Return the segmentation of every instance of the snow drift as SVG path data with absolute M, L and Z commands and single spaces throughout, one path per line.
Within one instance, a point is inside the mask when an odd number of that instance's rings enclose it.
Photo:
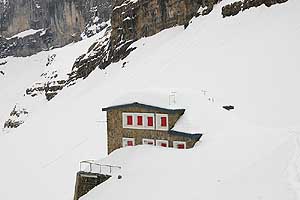
M 42 102 L 23 126 L 9 134 L 0 136 L 1 175 L 0 188 L 1 199 L 72 199 L 75 177 L 79 161 L 83 160 L 104 158 L 106 154 L 106 133 L 105 114 L 101 112 L 101 108 L 111 104 L 115 100 L 133 91 L 162 91 L 167 100 L 170 93 L 176 91 L 178 100 L 182 97 L 182 105 L 191 108 L 192 112 L 187 114 L 190 124 L 183 128 L 201 128 L 205 133 L 199 145 L 191 150 L 164 149 L 140 146 L 118 150 L 99 162 L 122 165 L 122 180 L 113 178 L 96 188 L 82 199 L 86 200 L 101 199 L 183 199 L 273 199 L 299 199 L 299 185 L 298 174 L 299 158 L 299 122 L 298 117 L 300 96 L 297 91 L 299 83 L 298 54 L 300 46 L 299 34 L 300 28 L 299 19 L 300 2 L 291 0 L 288 3 L 270 8 L 262 7 L 244 12 L 235 17 L 223 19 L 220 13 L 221 5 L 217 5 L 213 13 L 205 17 L 193 19 L 187 29 L 176 27 L 162 32 L 149 38 L 144 38 L 133 44 L 137 49 L 121 62 L 112 64 L 105 70 L 96 70 L 85 80 L 64 90 L 50 102 Z M 15 102 L 20 99 L 26 87 L 37 79 L 38 75 L 43 71 L 44 63 L 49 53 L 44 52 L 32 57 L 24 58 L 8 58 L 8 64 L 0 68 L 7 72 L 4 78 L 0 77 L 1 105 L 1 121 L 9 112 L 6 107 L 13 107 Z M 62 57 L 75 53 L 66 47 L 56 53 Z M 86 40 L 78 43 L 78 53 L 86 51 Z M 225 111 L 221 106 L 231 104 L 237 108 L 232 112 Z M 72 65 L 57 65 L 58 70 L 69 71 Z M 8 73 L 14 69 L 17 73 Z M 155 103 L 155 98 L 148 101 Z

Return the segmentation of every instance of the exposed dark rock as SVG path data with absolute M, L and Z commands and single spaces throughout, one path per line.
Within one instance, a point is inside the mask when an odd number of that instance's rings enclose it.
M 50 70 L 41 74 L 41 80 L 37 82 L 34 83 L 31 87 L 26 89 L 25 94 L 25 95 L 29 95 L 33 97 L 40 95 L 44 95 L 48 101 L 49 101 L 58 94 L 59 91 L 63 89 L 67 81 L 60 77 L 58 73 L 55 69 L 55 71 Z M 50 66 L 55 60 L 57 54 L 53 54 L 48 57 L 46 65 L 46 68 Z
M 49 101 L 58 94 L 58 92 L 64 88 L 66 81 L 64 80 L 55 80 L 51 81 L 48 81 L 44 83 L 36 83 L 30 88 L 26 89 L 26 95 L 30 95 L 30 96 L 34 97 L 41 94 L 43 95 L 43 93 L 48 101 Z
M 234 109 L 234 106 L 230 105 L 228 106 L 223 106 L 223 108 L 229 111 Z
M 41 31 L 36 33 L 22 38 L 18 38 L 18 37 L 7 40 L 6 38 L 0 38 L 0 58 L 4 58 L 8 56 L 28 56 L 44 50 L 48 50 L 51 46 L 53 41 L 54 36 L 52 32 L 49 31 L 51 30 L 47 30 L 43 32 Z
M 15 105 L 15 106 L 10 114 L 9 118 L 4 124 L 4 129 L 7 129 L 16 128 L 23 124 L 24 122 L 24 117 L 26 117 L 29 113 L 26 109 L 21 107 L 17 105 Z
M 54 60 L 56 56 L 56 54 L 52 54 L 54 55 L 49 56 L 46 64 L 46 67 L 50 65 L 51 65 Z
M 5 62 L 0 62 L 0 66 L 3 65 L 7 64 L 7 61 L 3 61 Z
M 258 7 L 262 5 L 269 7 L 273 5 L 287 2 L 289 0 L 244 0 L 242 1 L 238 1 L 227 5 L 222 8 L 222 13 L 223 17 L 233 16 L 237 15 L 240 11 L 243 11 L 251 8 Z
M 10 119 L 8 120 L 4 123 L 4 129 L 12 129 L 17 128 L 25 122 L 21 121 L 15 121 Z
M 15 56 L 28 56 L 43 50 L 47 50 L 51 48 L 60 47 L 72 42 L 77 41 L 81 39 L 81 34 L 83 31 L 85 36 L 90 36 L 100 31 L 102 27 L 101 23 L 109 20 L 112 10 L 112 0 L 25 0 L 9 0 L 9 1 L 0 1 L 0 38 L 2 34 L 0 41 L 0 57 Z M 16 34 L 29 29 L 41 29 L 45 32 L 33 35 L 23 38 L 19 38 L 5 39 L 10 38 Z M 96 27 L 95 30 L 91 30 L 91 27 Z
M 239 1 L 237 2 L 235 2 L 231 4 L 227 5 L 222 8 L 222 13 L 223 17 L 226 16 L 234 16 L 238 14 L 242 9 L 243 2 Z
M 130 46 L 132 43 L 141 38 L 151 36 L 165 29 L 178 25 L 183 25 L 187 26 L 192 17 L 207 14 L 213 9 L 214 4 L 218 3 L 221 0 L 141 0 L 134 2 L 127 0 L 115 0 L 111 21 L 111 27 L 106 34 L 98 44 L 94 44 L 89 50 L 87 54 L 80 56 L 76 61 L 69 79 L 67 85 L 73 85 L 75 80 L 82 78 L 85 78 L 97 67 L 104 69 L 110 64 L 123 59 L 129 55 L 135 48 Z M 198 12 L 200 8 L 203 8 L 201 13 Z

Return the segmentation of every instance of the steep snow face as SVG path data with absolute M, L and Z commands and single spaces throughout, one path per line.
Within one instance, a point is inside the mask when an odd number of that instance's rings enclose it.
M 50 102 L 46 102 L 35 111 L 24 125 L 10 134 L 0 136 L 0 156 L 3 160 L 0 170 L 0 188 L 1 198 L 9 200 L 22 199 L 72 199 L 75 177 L 79 161 L 88 159 L 103 158 L 106 154 L 106 134 L 105 113 L 101 112 L 101 108 L 111 104 L 115 99 L 136 91 L 158 91 L 166 97 L 160 100 L 168 103 L 170 92 L 176 92 L 178 101 L 187 89 L 190 98 L 194 100 L 192 113 L 185 113 L 193 121 L 184 128 L 190 128 L 196 124 L 205 134 L 198 146 L 193 149 L 184 151 L 140 146 L 118 150 L 100 162 L 121 165 L 123 178 L 119 181 L 114 177 L 85 196 L 84 200 L 103 199 L 164 199 L 249 199 L 292 200 L 299 199 L 299 183 L 297 166 L 299 166 L 299 147 L 297 142 L 299 130 L 298 114 L 300 110 L 298 88 L 299 83 L 298 54 L 300 46 L 299 33 L 300 2 L 296 0 L 290 0 L 288 3 L 270 8 L 262 7 L 244 12 L 236 17 L 222 19 L 219 4 L 210 16 L 194 19 L 187 29 L 180 27 L 169 29 L 149 38 L 144 38 L 133 45 L 138 48 L 124 60 L 111 65 L 105 71 L 97 70 L 86 79 L 64 90 Z M 10 91 L 0 99 L 1 117 L 3 109 L 17 98 L 9 89 L 14 82 L 29 85 L 31 82 L 22 78 L 27 76 L 33 80 L 35 76 L 29 71 L 23 70 L 20 80 L 8 75 L 10 82 L 0 82 L 1 91 Z M 42 71 L 38 57 L 31 57 L 13 61 L 27 66 L 38 76 Z M 56 52 L 62 58 L 78 53 L 71 48 Z M 232 112 L 228 112 L 220 107 L 230 103 L 237 108 Z M 4 65 L 4 71 L 17 70 L 18 66 Z M 86 46 L 79 42 L 78 51 L 84 52 Z M 66 65 L 60 65 L 58 61 L 56 69 L 65 70 Z M 16 89 L 22 96 L 24 90 L 16 85 Z M 48 55 L 41 59 L 44 64 Z M 156 99 L 148 101 L 155 103 Z M 13 97 L 12 101 L 7 96 Z

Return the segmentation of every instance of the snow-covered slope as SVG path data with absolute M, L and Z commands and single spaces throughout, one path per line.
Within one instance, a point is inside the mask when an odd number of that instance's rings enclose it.
M 12 133 L 0 136 L 0 157 L 2 158 L 0 170 L 0 193 L 3 199 L 72 199 L 75 177 L 79 161 L 89 159 L 100 159 L 106 155 L 106 134 L 105 113 L 101 112 L 101 108 L 112 104 L 115 100 L 131 92 L 142 91 L 158 91 L 165 95 L 167 102 L 170 93 L 175 91 L 178 99 L 184 97 L 182 102 L 192 102 L 191 126 L 196 124 L 205 134 L 198 146 L 191 150 L 182 151 L 171 149 L 150 148 L 141 146 L 118 150 L 100 162 L 121 165 L 123 178 L 119 181 L 114 177 L 82 198 L 86 200 L 101 199 L 201 199 L 279 199 L 300 199 L 298 175 L 299 157 L 298 135 L 300 127 L 298 117 L 300 96 L 297 91 L 300 84 L 298 77 L 300 41 L 298 37 L 300 30 L 300 3 L 296 0 L 290 0 L 288 3 L 270 8 L 262 7 L 244 12 L 235 17 L 222 19 L 220 12 L 221 5 L 217 5 L 212 14 L 194 19 L 188 28 L 176 27 L 162 32 L 152 37 L 142 39 L 134 44 L 137 48 L 125 60 L 111 65 L 105 70 L 96 70 L 85 80 L 65 89 L 50 102 L 43 103 L 30 117 L 25 124 Z M 28 63 L 29 71 L 22 71 L 23 81 L 19 80 L 14 84 L 14 77 L 7 75 L 4 81 L 0 75 L 1 110 L 12 106 L 18 98 L 10 89 L 10 83 L 21 94 L 26 85 L 31 84 L 42 71 L 40 64 L 35 58 L 46 59 L 43 52 L 35 57 L 19 59 L 9 58 L 8 63 Z M 231 103 L 237 107 L 233 112 L 228 112 L 220 107 Z M 57 54 L 63 57 L 75 53 L 63 48 Z M 85 41 L 78 48 L 78 54 L 86 50 Z M 21 66 L 7 65 L 4 70 L 15 70 Z M 67 72 L 72 66 L 58 66 Z M 203 90 L 209 91 L 203 96 Z M 7 91 L 4 97 L 2 91 Z M 123 67 L 124 62 L 128 63 Z

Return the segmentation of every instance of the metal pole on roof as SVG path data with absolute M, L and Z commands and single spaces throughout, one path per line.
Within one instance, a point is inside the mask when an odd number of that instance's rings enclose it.
M 208 91 L 206 90 L 201 90 L 201 92 L 203 93 L 204 97 Z
M 176 92 L 171 92 L 171 94 L 169 96 L 169 106 L 177 104 L 176 103 Z

